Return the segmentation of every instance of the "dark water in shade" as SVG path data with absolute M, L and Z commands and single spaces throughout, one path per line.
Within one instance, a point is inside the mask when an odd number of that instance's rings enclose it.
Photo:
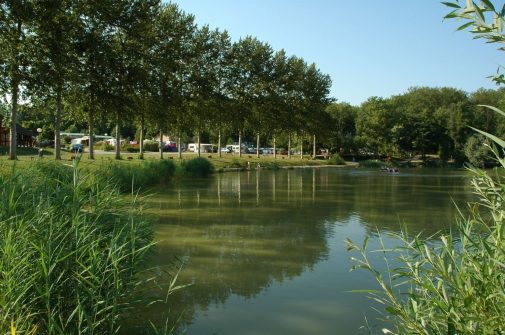
M 349 271 L 352 265 L 349 259 L 352 255 L 346 251 L 346 237 L 359 242 L 371 234 L 370 248 L 378 247 L 377 232 L 398 232 L 402 223 L 406 225 L 410 233 L 424 232 L 425 236 L 448 229 L 455 221 L 456 212 L 453 202 L 461 204 L 472 199 L 466 171 L 431 170 L 413 169 L 394 175 L 373 170 L 325 168 L 216 174 L 213 178 L 170 185 L 149 200 L 152 214 L 157 217 L 156 238 L 160 240 L 159 253 L 152 261 L 153 265 L 167 265 L 178 255 L 187 262 L 177 282 L 194 284 L 170 297 L 170 316 L 181 315 L 181 328 L 191 335 L 202 334 L 244 335 L 261 334 L 364 334 L 365 315 L 377 334 L 382 326 L 376 319 L 370 301 L 363 295 L 348 291 L 377 287 L 370 275 L 362 271 Z M 146 317 L 161 325 L 168 312 L 167 305 L 159 304 L 150 307 Z M 383 266 L 378 256 L 373 256 L 379 268 Z M 386 244 L 396 243 L 386 238 Z

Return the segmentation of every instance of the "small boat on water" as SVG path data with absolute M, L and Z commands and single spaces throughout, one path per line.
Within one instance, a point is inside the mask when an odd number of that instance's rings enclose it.
M 382 166 L 381 171 L 391 173 L 399 173 L 399 172 L 398 168 L 394 167 L 394 168 L 387 167 L 383 167 Z

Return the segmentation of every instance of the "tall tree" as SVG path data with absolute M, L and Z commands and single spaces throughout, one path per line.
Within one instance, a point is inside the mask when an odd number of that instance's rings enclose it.
M 361 147 L 375 155 L 384 154 L 389 154 L 391 150 L 391 133 L 384 130 L 391 129 L 395 118 L 389 105 L 389 101 L 385 99 L 377 97 L 370 98 L 362 104 L 357 116 L 356 122 L 357 140 Z
M 213 33 L 213 37 L 215 41 L 215 45 L 218 51 L 213 63 L 216 82 L 214 86 L 213 99 L 213 116 L 214 120 L 217 124 L 218 147 L 217 148 L 219 157 L 221 157 L 222 135 L 223 128 L 229 123 L 229 103 L 230 97 L 228 89 L 227 91 L 230 71 L 229 57 L 231 46 L 231 42 L 230 37 L 227 31 L 221 32 L 216 29 Z
M 79 19 L 79 23 L 77 27 L 77 50 L 78 54 L 77 81 L 71 93 L 76 101 L 79 101 L 85 112 L 88 125 L 89 143 L 89 158 L 94 160 L 94 138 L 96 122 L 104 117 L 111 104 L 108 98 L 108 82 L 113 79 L 108 65 L 114 60 L 112 41 L 112 37 L 115 31 L 115 21 L 121 12 L 116 3 L 120 0 L 101 0 L 99 1 L 86 1 L 76 2 L 76 9 Z
M 0 74 L 1 78 L 0 83 L 2 90 L 10 95 L 11 104 L 10 111 L 10 137 L 9 158 L 13 160 L 17 159 L 17 134 L 16 127 L 17 122 L 18 102 L 20 95 L 20 89 L 26 84 L 28 64 L 27 53 L 30 42 L 29 25 L 33 17 L 33 3 L 29 0 L 5 0 L 0 3 Z
M 56 99 L 56 105 L 54 131 L 55 150 L 54 154 L 56 160 L 61 160 L 60 128 L 62 116 L 63 100 L 64 94 L 72 83 L 76 71 L 77 57 L 75 46 L 76 29 L 78 21 L 78 16 L 74 7 L 75 1 L 69 0 L 34 0 L 34 9 L 37 14 L 34 18 L 33 24 L 35 37 L 34 42 L 34 58 L 32 69 L 32 86 L 37 93 Z
M 235 103 L 235 112 L 233 113 L 232 122 L 234 127 L 238 132 L 240 150 L 239 151 L 239 157 L 242 153 L 242 137 L 248 121 L 250 126 L 254 119 L 258 119 L 252 116 L 253 108 L 261 97 L 258 89 L 260 85 L 262 67 L 267 65 L 261 62 L 267 60 L 266 54 L 270 55 L 271 51 L 269 46 L 262 43 L 255 38 L 249 36 L 236 42 L 232 46 L 230 56 L 230 66 L 231 66 L 229 86 L 230 93 Z
M 326 112 L 331 116 L 333 128 L 331 131 L 331 138 L 329 143 L 330 149 L 334 152 L 341 152 L 350 153 L 354 148 L 354 138 L 356 134 L 356 117 L 358 112 L 358 108 L 347 103 L 332 103 L 326 108 Z
M 326 108 L 331 101 L 329 97 L 329 93 L 331 86 L 331 78 L 327 75 L 323 74 L 316 66 L 316 64 L 312 63 L 306 68 L 304 78 L 302 89 L 303 94 L 302 109 L 302 117 L 305 121 L 301 128 L 302 132 L 306 132 L 312 135 L 313 139 L 313 155 L 315 158 L 316 152 L 316 133 L 324 137 L 328 136 L 328 116 L 325 112 Z
M 137 27 L 131 37 L 132 50 L 135 61 L 132 62 L 130 79 L 133 85 L 132 98 L 133 106 L 135 112 L 134 118 L 138 121 L 138 125 L 140 129 L 139 145 L 140 149 L 140 158 L 144 159 L 144 143 L 146 127 L 146 119 L 153 114 L 156 109 L 155 101 L 157 96 L 156 85 L 153 85 L 156 78 L 156 45 L 159 41 L 157 38 L 156 21 L 159 17 L 162 6 L 159 1 L 141 1 L 136 4 L 141 8 L 136 16 L 137 23 Z
M 193 41 L 192 56 L 187 64 L 190 72 L 190 77 L 189 77 L 192 93 L 190 106 L 194 121 L 198 144 L 197 149 L 198 155 L 200 155 L 200 149 L 201 135 L 203 130 L 210 118 L 211 114 L 209 112 L 214 95 L 217 90 L 217 86 L 219 83 L 217 68 L 219 64 L 219 57 L 220 53 L 219 46 L 219 35 L 210 30 L 208 26 L 205 26 L 195 31 Z
M 305 61 L 301 58 L 294 56 L 288 57 L 288 72 L 286 86 L 287 117 L 284 120 L 283 125 L 284 125 L 283 129 L 288 132 L 288 157 L 291 157 L 291 147 L 293 135 L 298 134 L 300 142 L 300 155 L 303 155 L 303 138 L 302 129 L 305 121 L 303 115 L 304 110 L 303 105 L 304 98 L 303 93 L 303 89 L 306 65 Z
M 281 131 L 285 131 L 287 128 L 286 121 L 290 119 L 288 101 L 289 68 L 286 53 L 284 50 L 280 50 L 273 55 L 272 64 L 272 75 L 270 83 L 269 98 L 269 111 L 265 118 L 265 125 L 264 130 L 272 134 L 273 139 L 274 159 L 277 157 L 277 136 Z
M 179 155 L 181 155 L 181 134 L 186 125 L 186 107 L 190 92 L 187 84 L 189 75 L 187 63 L 190 57 L 194 30 L 195 30 L 194 17 L 183 12 L 174 4 L 163 5 L 156 20 L 156 42 L 154 46 L 154 65 L 152 82 L 156 108 L 149 116 L 150 123 L 159 127 L 168 127 L 168 122 L 172 122 L 172 128 L 177 132 Z

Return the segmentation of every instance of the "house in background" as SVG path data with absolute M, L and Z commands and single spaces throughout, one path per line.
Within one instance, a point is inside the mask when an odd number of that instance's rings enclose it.
M 16 123 L 17 139 L 17 147 L 30 147 L 34 146 L 35 141 L 36 137 L 36 133 L 23 127 Z M 7 126 L 3 124 L 3 120 L 0 119 L 0 146 L 10 146 L 10 130 Z
M 6 146 L 9 141 L 9 129 L 3 127 L 3 121 L 1 117 L 0 118 L 0 146 Z

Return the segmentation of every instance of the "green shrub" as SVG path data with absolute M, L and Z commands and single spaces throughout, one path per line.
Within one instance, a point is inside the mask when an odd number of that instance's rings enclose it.
M 39 148 L 37 147 L 18 147 L 17 150 L 17 155 L 20 156 L 37 156 Z M 0 146 L 0 155 L 8 155 L 9 151 L 9 147 L 5 146 Z M 53 153 L 47 149 L 43 149 L 43 155 L 45 156 L 50 155 Z
M 99 178 L 105 182 L 110 182 L 117 186 L 122 192 L 127 192 L 156 185 L 167 181 L 174 175 L 176 168 L 172 160 L 151 160 L 147 161 L 141 161 L 137 163 L 130 163 L 126 164 L 121 162 L 113 162 L 102 167 L 99 174 Z
M 131 153 L 136 153 L 140 152 L 140 148 L 139 147 L 127 146 L 126 146 L 125 150 Z
M 246 168 L 247 166 L 247 162 L 238 160 L 237 158 L 233 158 L 230 164 L 230 167 L 235 168 Z
M 106 141 L 98 141 L 100 142 L 96 142 L 93 147 L 94 147 L 94 149 L 106 151 L 114 151 L 115 149 L 115 147 L 108 142 Z
M 444 166 L 445 165 L 443 161 L 441 159 L 435 158 L 425 157 L 422 162 L 421 165 L 421 166 L 429 168 L 440 168 Z
M 466 156 L 469 162 L 474 166 L 479 168 L 483 168 L 492 164 L 492 159 L 490 159 L 490 155 L 491 151 L 486 140 L 482 134 L 478 134 L 470 137 L 467 141 L 464 150 Z
M 149 141 L 144 143 L 144 150 L 146 151 L 155 152 L 159 151 L 159 143 L 157 142 Z
M 213 164 L 207 159 L 202 157 L 198 157 L 193 159 L 181 162 L 181 172 L 183 175 L 199 177 L 205 177 L 212 173 L 214 169 Z
M 340 155 L 336 154 L 333 154 L 328 161 L 328 164 L 333 165 L 344 165 L 346 164 L 344 160 L 344 159 L 341 158 Z
M 272 170 L 279 170 L 280 168 L 280 167 L 279 163 L 275 162 L 266 162 L 259 166 L 262 168 L 264 168 Z

